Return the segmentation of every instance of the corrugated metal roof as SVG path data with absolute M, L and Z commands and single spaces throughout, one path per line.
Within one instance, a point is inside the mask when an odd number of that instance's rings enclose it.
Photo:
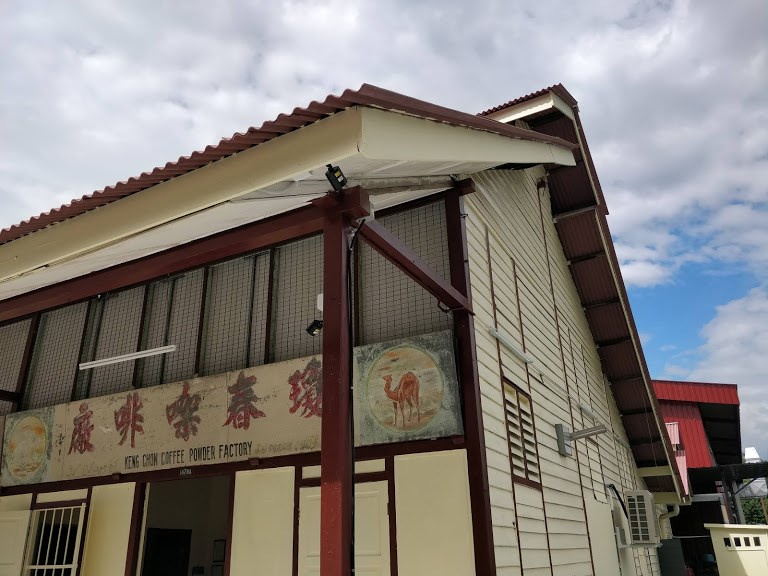
M 738 395 L 737 385 L 733 384 L 673 381 L 654 380 L 653 383 L 655 392 L 660 400 L 666 400 L 684 402 L 723 404 L 740 406 Z
M 73 217 L 199 168 L 313 123 L 350 107 L 359 106 L 373 107 L 416 116 L 447 124 L 491 132 L 507 137 L 551 144 L 572 149 L 576 148 L 572 143 L 544 134 L 511 126 L 480 116 L 461 112 L 413 98 L 364 83 L 359 90 L 346 89 L 340 96 L 330 95 L 322 102 L 313 101 L 306 108 L 295 108 L 291 113 L 278 115 L 276 119 L 221 140 L 218 144 L 212 145 L 150 171 L 95 192 L 0 231 L 0 245 L 69 218 Z
M 661 402 L 661 409 L 664 421 L 668 423 L 676 422 L 683 445 L 685 449 L 687 465 L 690 468 L 704 468 L 713 466 L 714 462 L 700 412 L 696 405 L 676 402 Z
M 556 94 L 570 106 L 575 107 L 577 103 L 573 96 L 565 88 L 562 84 L 558 83 L 558 84 L 536 91 L 499 105 L 479 113 L 480 116 L 487 115 L 538 97 L 543 96 L 551 92 Z

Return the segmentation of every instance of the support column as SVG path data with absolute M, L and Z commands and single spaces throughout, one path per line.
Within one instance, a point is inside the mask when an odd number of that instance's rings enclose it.
M 320 570 L 321 576 L 350 576 L 352 527 L 351 515 L 353 494 L 351 461 L 352 441 L 350 418 L 350 345 L 347 267 L 348 234 L 349 220 L 341 213 L 328 211 L 324 227 L 323 299 L 323 398 L 321 440 L 321 499 Z
M 457 355 L 464 421 L 473 532 L 475 575 L 492 576 L 496 574 L 495 554 L 493 538 L 483 421 L 477 365 L 474 321 L 471 312 L 465 309 L 454 311 L 454 334 L 457 344 Z M 462 193 L 474 191 L 472 180 L 464 180 L 457 183 L 446 199 L 446 215 L 448 234 L 451 282 L 454 287 L 471 302 L 471 297 L 466 228 L 464 219 Z

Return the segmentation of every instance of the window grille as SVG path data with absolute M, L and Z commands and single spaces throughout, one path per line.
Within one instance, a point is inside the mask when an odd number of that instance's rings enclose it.
M 75 506 L 42 509 L 33 511 L 27 541 L 24 565 L 22 572 L 22 576 L 76 576 L 82 540 L 82 532 L 85 515 L 86 503 Z
M 510 383 L 505 381 L 503 388 L 504 404 L 511 468 L 513 478 L 534 483 L 538 485 L 541 481 L 536 442 L 531 397 Z
M 264 252 L 215 265 L 209 267 L 201 356 L 201 375 L 215 374 L 263 363 L 269 270 L 269 252 Z
M 139 332 L 145 291 L 144 286 L 104 295 L 90 302 L 87 326 L 80 362 L 85 362 L 122 355 L 136 351 L 139 343 Z M 82 371 L 78 372 L 78 398 L 94 397 L 130 390 L 133 382 L 134 362 L 128 361 Z
M 357 243 L 360 250 L 357 293 L 360 301 L 358 307 L 360 312 L 358 340 L 360 344 L 368 344 L 448 329 L 453 325 L 451 315 L 440 310 L 437 299 L 363 241 Z M 421 258 L 437 273 L 448 279 L 450 275 L 445 210 L 445 203 L 441 200 L 433 203 L 385 216 L 380 219 L 381 224 L 396 236 Z
M 28 320 L 0 326 L 0 351 L 2 351 L 2 361 L 0 361 L 0 390 L 14 392 L 16 391 L 19 378 L 21 373 L 24 353 L 32 320 Z M 13 403 L 6 401 L 0 401 L 0 415 L 9 414 L 13 409 Z
M 73 387 L 75 383 L 79 353 L 88 305 L 82 302 L 45 313 L 41 316 L 25 391 L 24 408 L 31 409 L 63 403 L 71 401 Z
M 322 353 L 322 332 L 316 336 L 310 336 L 306 331 L 306 327 L 316 318 L 321 318 L 321 313 L 317 308 L 317 297 L 322 291 L 323 269 L 323 236 L 316 236 L 281 246 L 275 250 L 275 269 L 273 274 L 272 301 L 272 340 L 270 361 L 277 362 Z

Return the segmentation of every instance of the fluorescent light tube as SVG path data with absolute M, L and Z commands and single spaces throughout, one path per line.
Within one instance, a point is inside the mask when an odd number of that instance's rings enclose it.
M 174 352 L 176 351 L 176 345 L 170 345 L 126 354 L 92 361 L 79 364 L 79 370 L 85 370 L 113 364 L 129 361 L 136 359 Z
M 496 330 L 493 326 L 489 326 L 489 332 L 493 336 L 516 356 L 520 360 L 529 365 L 534 363 L 536 360 L 524 352 L 517 347 L 509 336 Z

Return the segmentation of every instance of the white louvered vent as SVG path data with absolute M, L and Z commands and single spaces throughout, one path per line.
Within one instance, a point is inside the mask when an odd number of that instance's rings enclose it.
M 658 522 L 655 510 L 653 494 L 648 491 L 629 491 L 626 497 L 627 511 L 629 518 L 629 533 L 631 540 L 631 545 L 641 547 L 654 547 L 660 545 Z

